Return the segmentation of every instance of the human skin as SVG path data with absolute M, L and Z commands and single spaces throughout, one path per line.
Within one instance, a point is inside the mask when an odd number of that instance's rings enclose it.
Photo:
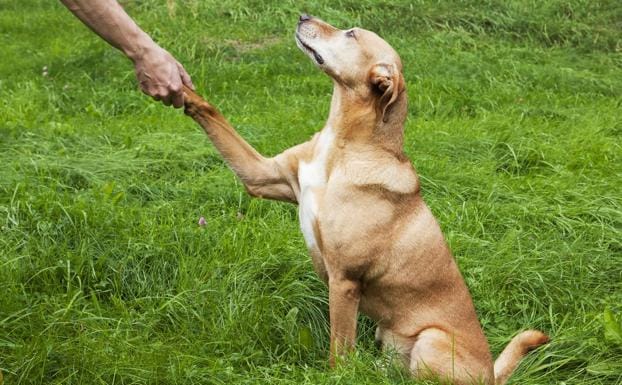
M 182 107 L 184 103 L 183 85 L 194 88 L 190 77 L 181 64 L 169 53 L 157 44 L 137 25 L 116 0 L 60 0 L 66 7 L 87 26 L 107 42 L 124 53 L 134 63 L 136 75 L 142 91 L 168 106 L 172 104 L 176 108 Z

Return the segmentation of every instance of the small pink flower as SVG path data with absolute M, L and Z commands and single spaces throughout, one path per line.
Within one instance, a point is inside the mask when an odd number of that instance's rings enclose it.
M 201 226 L 205 226 L 207 224 L 206 219 L 202 216 L 201 216 L 198 222 L 198 225 Z

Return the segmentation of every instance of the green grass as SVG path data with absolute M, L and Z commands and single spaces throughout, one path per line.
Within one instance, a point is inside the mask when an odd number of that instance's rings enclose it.
M 373 323 L 361 316 L 358 351 L 343 368 L 328 370 L 327 292 L 313 271 L 299 231 L 295 206 L 249 198 L 197 126 L 178 110 L 168 109 L 139 93 L 130 63 L 80 24 L 57 1 L 0 0 L 0 365 L 6 384 L 401 384 L 414 383 L 372 347 Z M 184 63 L 199 91 L 217 106 L 258 150 L 270 156 L 309 138 L 325 122 L 331 90 L 330 83 L 295 46 L 292 36 L 298 13 L 305 10 L 343 28 L 356 25 L 379 32 L 399 51 L 405 65 L 410 111 L 406 129 L 406 151 L 419 171 L 426 200 L 437 216 L 471 290 L 483 326 L 496 356 L 514 332 L 534 326 L 551 334 L 552 343 L 528 357 L 512 378 L 512 384 L 622 384 L 622 337 L 618 334 L 622 311 L 622 4 L 618 1 L 520 1 L 480 0 L 431 2 L 351 0 L 319 1 L 143 1 L 125 1 L 128 11 L 163 46 Z M 208 219 L 206 228 L 196 225 L 200 215 Z

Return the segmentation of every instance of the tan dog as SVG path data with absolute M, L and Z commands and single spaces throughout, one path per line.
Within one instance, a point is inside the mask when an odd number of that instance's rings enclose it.
M 403 131 L 407 110 L 407 100 L 400 58 L 388 44 L 374 33 L 362 29 L 340 30 L 320 20 L 302 15 L 296 33 L 297 45 L 335 82 L 329 117 L 325 127 L 309 141 L 291 148 L 272 158 L 263 157 L 244 141 L 215 109 L 190 90 L 186 88 L 186 112 L 202 126 L 216 147 L 253 196 L 298 203 L 301 228 L 317 272 L 328 284 L 331 334 L 331 364 L 335 363 L 335 357 L 350 350 L 355 343 L 357 312 L 359 308 L 378 323 L 377 338 L 385 346 L 399 352 L 414 375 L 421 378 L 435 377 L 461 384 L 503 384 L 527 351 L 548 341 L 547 337 L 539 331 L 526 331 L 513 338 L 494 364 L 467 288 L 434 217 L 420 195 L 418 178 L 403 150 Z

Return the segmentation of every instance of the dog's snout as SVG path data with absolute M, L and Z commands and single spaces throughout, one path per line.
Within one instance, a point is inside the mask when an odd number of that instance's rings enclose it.
M 311 20 L 312 17 L 309 15 L 305 13 L 302 13 L 299 18 L 299 22 L 301 23 L 306 21 Z

